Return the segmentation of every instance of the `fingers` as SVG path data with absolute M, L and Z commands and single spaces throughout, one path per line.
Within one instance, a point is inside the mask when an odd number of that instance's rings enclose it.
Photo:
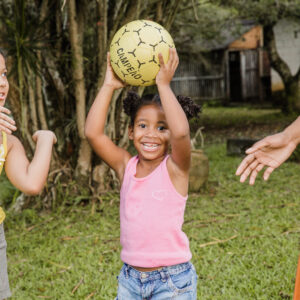
M 5 114 L 4 113 L 0 113 L 0 130 L 1 130 L 9 134 L 10 134 L 17 129 L 15 125 L 15 121 L 9 117 Z M 5 111 L 6 113 L 10 113 L 10 111 L 6 109 L 1 111 Z
M 264 175 L 263 177 L 265 181 L 268 180 L 268 179 L 270 175 L 274 170 L 276 168 L 269 167 L 265 170 Z
M 57 138 L 54 132 L 53 135 L 53 144 L 56 144 L 57 142 Z
M 0 113 L 0 120 L 3 121 L 4 121 L 12 125 L 15 125 L 15 121 L 9 117 L 5 114 L 4 113 Z
M 255 179 L 256 179 L 258 173 L 264 168 L 264 164 L 259 164 L 252 172 L 250 176 L 249 183 L 251 185 L 253 185 L 255 183 Z
M 169 48 L 169 57 L 168 64 L 172 67 L 174 63 L 175 55 L 174 50 L 173 48 Z
M 32 140 L 36 143 L 37 142 L 38 134 L 39 131 L 36 131 L 32 136 Z
M 5 126 L 1 125 L 0 126 L 0 131 L 2 131 L 8 134 L 11 134 L 13 130 L 14 132 L 16 129 L 16 127 L 14 127 L 10 129 L 10 126 L 6 125 Z
M 110 53 L 111 52 L 107 52 L 107 66 L 111 67 Z
M 254 161 L 255 157 L 253 154 L 249 154 L 251 155 L 246 156 L 241 163 L 238 168 L 236 172 L 237 177 L 238 176 L 241 175 L 248 166 L 250 164 Z
M 0 106 L 0 112 L 7 114 L 11 114 L 11 111 L 8 109 L 2 106 Z
M 259 164 L 260 163 L 256 160 L 250 164 L 245 170 L 242 174 L 240 178 L 240 182 L 244 182 L 250 174 Z
M 170 69 L 176 69 L 179 63 L 179 60 L 176 49 L 174 48 L 169 48 L 169 59 L 167 63 L 167 65 L 164 61 L 162 54 L 160 52 L 158 55 L 159 62 L 161 67 L 165 67 L 166 65 L 170 67 Z
M 170 50 L 173 54 L 173 58 L 172 56 L 173 59 L 171 63 L 172 63 L 172 69 L 175 69 L 176 70 L 179 63 L 179 58 L 177 53 L 176 48 L 170 48 Z
M 165 65 L 163 57 L 161 53 L 159 53 L 158 56 L 160 67 L 163 68 L 165 67 Z
M 58 141 L 57 140 L 56 136 L 54 132 L 50 130 L 37 130 L 32 136 L 32 140 L 35 142 L 37 142 L 37 140 L 42 138 L 44 139 L 46 138 L 47 140 L 52 139 L 53 144 L 54 144 Z
M 259 149 L 263 149 L 261 148 L 269 146 L 269 142 L 265 139 L 261 139 L 263 140 L 257 142 L 250 147 L 250 148 L 246 150 L 246 154 L 250 154 L 253 153 Z

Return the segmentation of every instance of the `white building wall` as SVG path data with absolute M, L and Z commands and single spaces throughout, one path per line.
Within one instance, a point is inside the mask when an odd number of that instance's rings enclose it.
M 284 19 L 279 21 L 274 28 L 275 37 L 277 50 L 280 56 L 288 65 L 293 75 L 296 73 L 299 68 L 300 64 L 300 21 L 297 21 Z M 280 77 L 276 71 L 272 69 L 271 72 L 272 86 L 272 90 L 276 90 L 283 89 L 283 84 Z

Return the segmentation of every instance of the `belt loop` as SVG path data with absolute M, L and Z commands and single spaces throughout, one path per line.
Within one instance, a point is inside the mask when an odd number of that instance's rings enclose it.
M 126 264 L 124 264 L 125 268 L 125 276 L 127 280 L 129 277 L 129 266 Z
M 168 277 L 166 273 L 163 269 L 163 268 L 159 270 L 159 271 L 161 278 L 162 282 L 166 282 L 167 281 L 167 277 Z

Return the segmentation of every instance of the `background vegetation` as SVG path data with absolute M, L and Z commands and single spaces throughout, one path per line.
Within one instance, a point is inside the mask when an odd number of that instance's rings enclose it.
M 31 136 L 37 128 L 54 130 L 58 138 L 48 182 L 43 194 L 35 198 L 25 198 L 1 176 L 0 205 L 5 205 L 8 215 L 5 222 L 8 251 L 10 280 L 15 299 L 112 299 L 116 295 L 117 275 L 121 266 L 119 255 L 119 196 L 114 191 L 115 183 L 113 174 L 92 152 L 83 135 L 83 127 L 86 114 L 102 81 L 105 68 L 105 55 L 112 37 L 118 28 L 131 20 L 143 18 L 157 21 L 170 30 L 178 50 L 184 55 L 184 49 L 190 49 L 199 35 L 203 38 L 215 38 L 220 28 L 233 18 L 253 18 L 260 24 L 265 25 L 269 35 L 266 46 L 272 56 L 271 63 L 278 67 L 286 85 L 284 97 L 286 111 L 294 111 L 294 114 L 284 115 L 276 108 L 264 109 L 249 107 L 224 108 L 204 106 L 201 120 L 192 124 L 193 131 L 204 125 L 205 147 L 210 163 L 210 181 L 200 194 L 191 195 L 187 203 L 185 230 L 190 239 L 193 258 L 199 277 L 198 292 L 200 299 L 290 299 L 293 291 L 297 258 L 299 250 L 299 164 L 289 162 L 277 169 L 266 184 L 259 179 L 254 187 L 240 184 L 233 173 L 242 158 L 226 157 L 225 140 L 229 137 L 245 137 L 258 138 L 281 130 L 294 119 L 298 112 L 299 71 L 292 75 L 277 57 L 271 30 L 280 18 L 299 16 L 299 0 L 216 1 L 210 0 L 187 1 L 181 0 L 135 0 L 105 1 L 68 0 L 64 1 L 44 0 L 2 0 L 0 4 L 0 45 L 8 51 L 11 89 L 8 102 L 19 129 L 19 136 L 25 144 L 27 153 L 31 155 L 34 148 Z M 126 90 L 115 94 L 107 123 L 107 134 L 122 146 L 127 147 L 129 141 L 120 139 L 125 133 L 127 120 L 120 110 Z
M 206 56 L 199 52 L 191 54 L 197 40 L 217 39 L 221 29 L 237 19 L 251 19 L 264 26 L 268 33 L 265 43 L 272 65 L 280 74 L 285 84 L 286 92 L 282 96 L 286 111 L 299 111 L 298 98 L 300 71 L 293 75 L 277 54 L 272 28 L 282 18 L 299 18 L 300 0 L 257 0 L 253 1 L 237 0 L 228 1 L 214 0 L 199 0 L 195 1 L 179 0 L 146 0 L 97 1 L 75 0 L 3 0 L 0 4 L 0 46 L 6 49 L 8 53 L 9 80 L 11 87 L 8 104 L 19 129 L 17 133 L 24 143 L 28 155 L 33 154 L 34 144 L 31 137 L 36 129 L 52 129 L 58 137 L 48 183 L 48 189 L 45 190 L 43 204 L 45 208 L 51 208 L 53 202 L 59 202 L 58 196 L 59 190 L 71 185 L 73 194 L 95 201 L 100 194 L 116 187 L 116 181 L 113 173 L 93 153 L 84 136 L 83 129 L 87 112 L 102 82 L 106 66 L 105 57 L 114 34 L 123 24 L 136 19 L 149 19 L 159 22 L 169 30 L 175 41 L 176 47 L 182 58 L 197 55 L 193 59 L 201 60 Z M 114 95 L 106 126 L 107 133 L 119 146 L 128 147 L 129 143 L 126 132 L 128 121 L 122 110 L 121 102 L 128 89 L 124 89 Z M 22 195 L 14 200 L 20 207 L 30 199 Z M 76 186 L 71 184 L 77 180 Z
M 234 173 L 242 158 L 227 156 L 223 130 L 234 135 L 243 136 L 247 133 L 244 126 L 245 120 L 251 120 L 253 137 L 257 138 L 262 136 L 261 127 L 269 134 L 282 129 L 293 120 L 274 110 L 248 110 L 248 114 L 244 111 L 242 116 L 232 119 L 232 108 L 204 108 L 203 119 L 205 126 L 205 153 L 209 156 L 210 166 L 209 181 L 200 194 L 193 194 L 189 197 L 186 210 L 184 229 L 190 240 L 194 263 L 199 277 L 198 286 L 198 299 L 223 299 L 238 300 L 267 299 L 292 299 L 299 246 L 299 184 L 300 164 L 293 162 L 286 163 L 273 173 L 268 182 L 262 182 L 261 175 L 253 188 L 245 183 L 241 185 Z M 5 222 L 6 236 L 8 244 L 9 275 L 15 299 L 113 299 L 116 294 L 118 273 L 122 264 L 119 257 L 119 194 L 110 192 L 102 196 L 94 203 L 83 198 L 65 194 L 63 206 L 58 203 L 53 203 L 52 212 L 43 211 L 39 214 L 35 208 L 27 208 L 20 213 L 9 212 Z M 1 183 L 0 197 L 13 198 L 15 191 L 2 176 Z M 40 207 L 43 197 L 36 199 L 35 207 Z M 210 121 L 222 116 L 216 123 Z

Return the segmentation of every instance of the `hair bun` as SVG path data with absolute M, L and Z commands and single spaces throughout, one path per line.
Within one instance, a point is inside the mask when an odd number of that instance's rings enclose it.
M 190 119 L 194 117 L 197 117 L 198 115 L 201 111 L 201 106 L 197 104 L 189 97 L 179 95 L 178 94 L 177 99 L 185 113 L 188 119 Z
M 124 99 L 123 102 L 123 106 L 125 113 L 129 116 L 131 116 L 134 111 L 135 111 L 137 106 L 141 99 L 139 95 L 135 92 L 131 90 L 132 91 L 128 91 L 127 95 Z

